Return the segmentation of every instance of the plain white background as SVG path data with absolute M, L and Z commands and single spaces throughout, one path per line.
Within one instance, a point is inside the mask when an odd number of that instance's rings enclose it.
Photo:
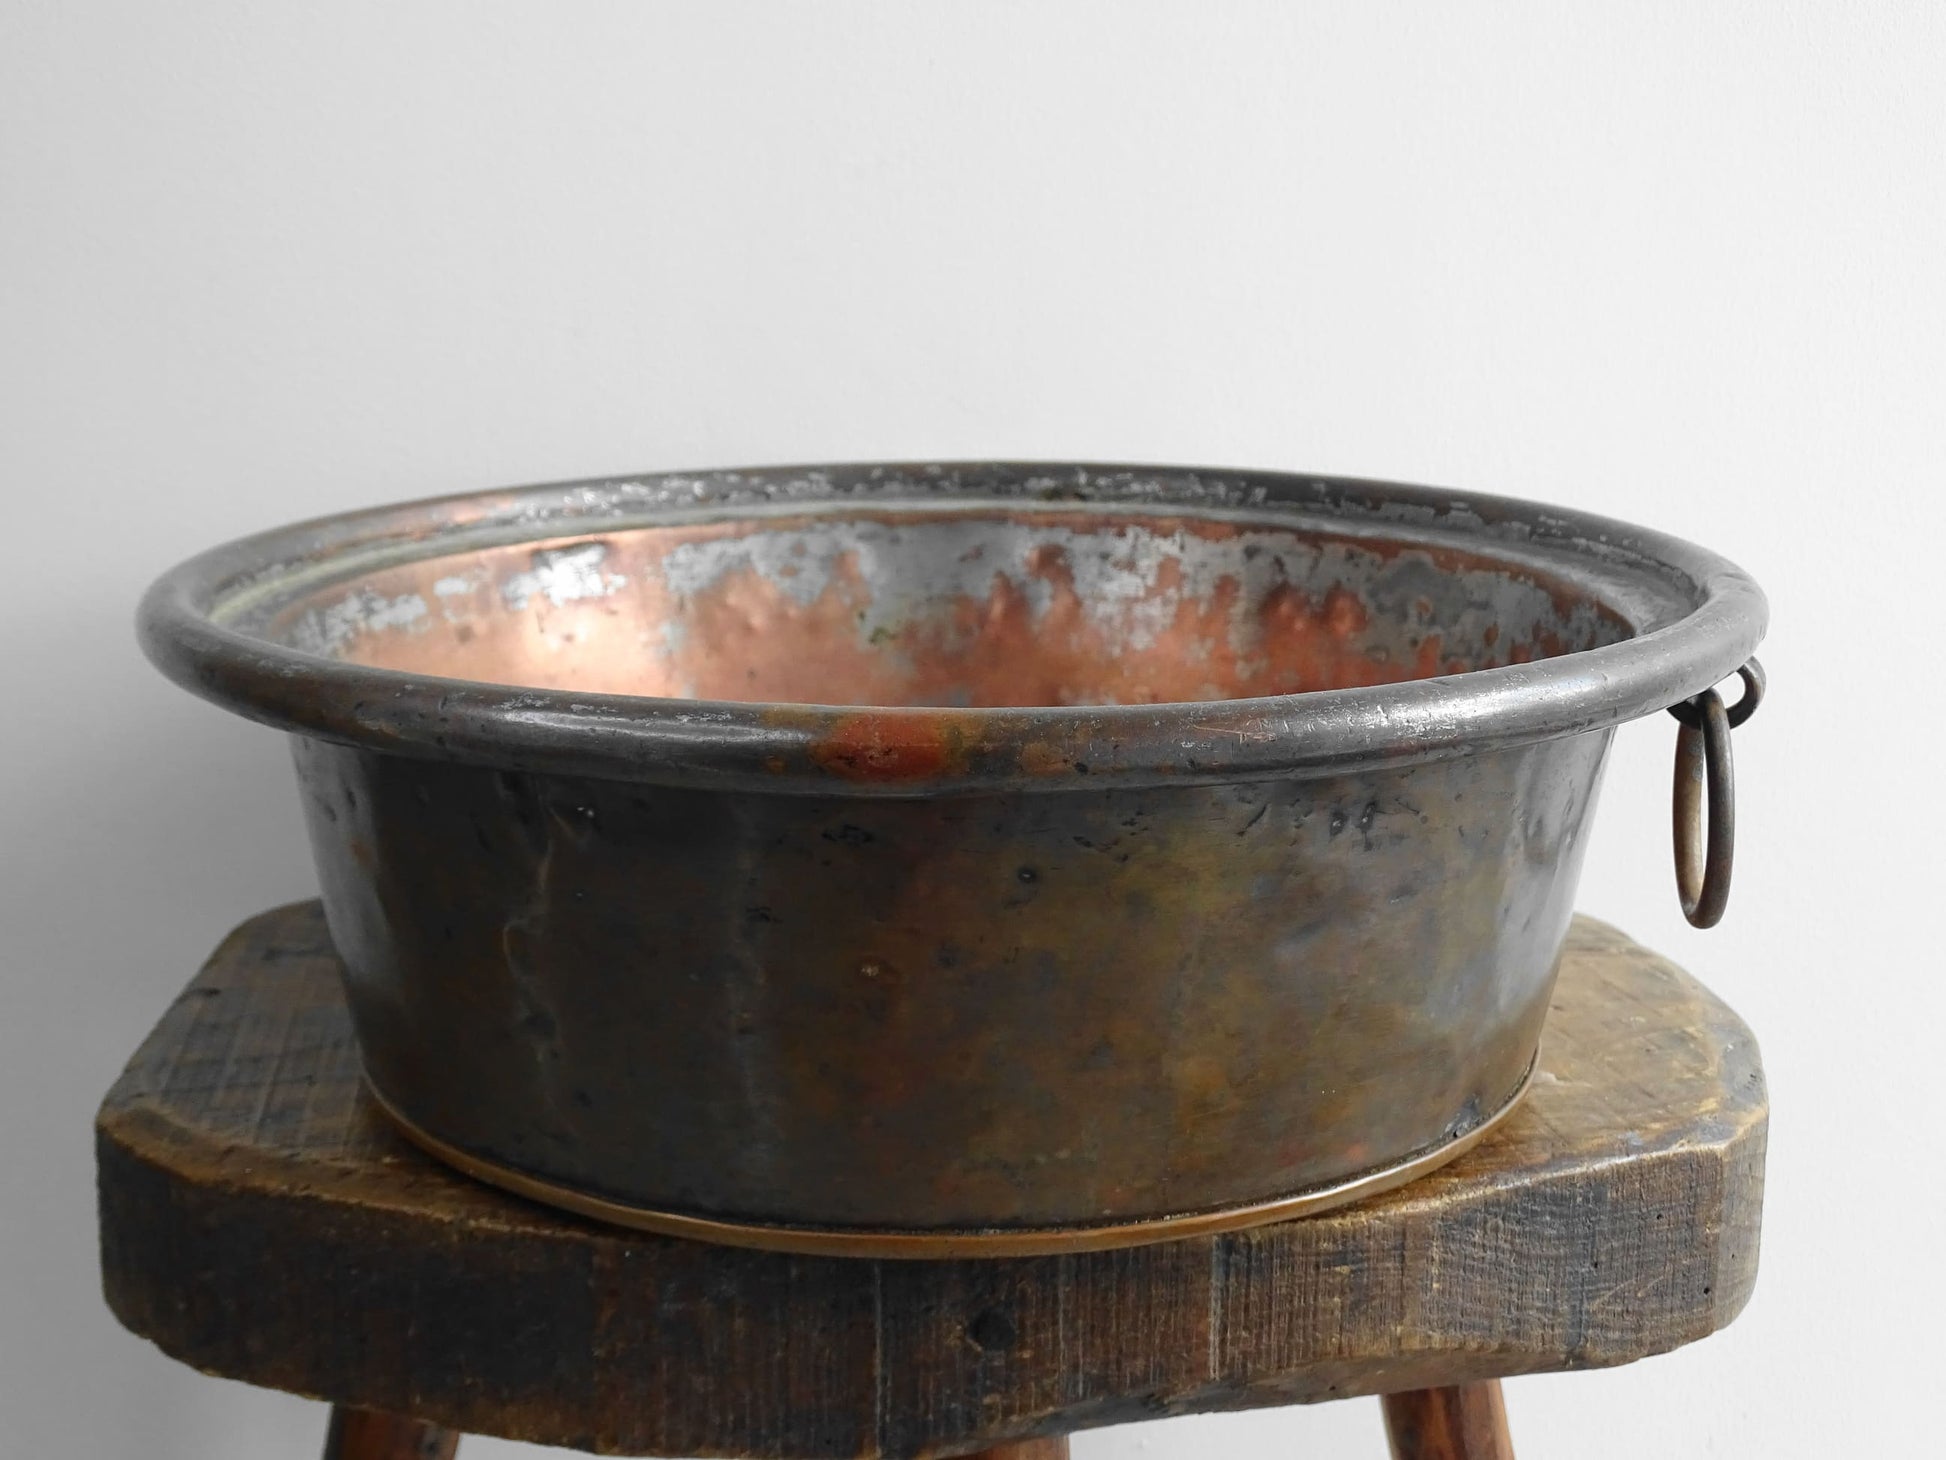
M 1942 974 L 1938 663 L 1946 403 L 1946 6 L 1842 3 L 1551 5 L 1036 4 L 5 4 L 0 4 L 0 455 L 8 619 L 0 726 L 0 1155 L 0 1400 L 7 1455 L 277 1460 L 316 1453 L 322 1407 L 193 1375 L 116 1328 L 96 1289 L 89 1121 L 96 1098 L 202 955 L 235 920 L 312 888 L 281 740 L 189 699 L 140 662 L 129 618 L 148 578 L 208 543 L 296 517 L 454 489 L 633 469 L 872 457 L 1075 456 L 1334 470 L 1548 498 L 1673 529 L 1741 560 L 1772 593 L 1771 700 L 1737 739 L 1743 816 L 1736 899 L 1720 930 L 1694 934 L 1679 919 L 1665 845 L 1672 723 L 1658 716 L 1620 735 L 1581 902 L 1697 970 L 1744 1013 L 1762 1038 L 1775 1101 L 1762 1279 L 1743 1319 L 1703 1345 L 1618 1372 L 1515 1381 L 1508 1395 L 1525 1457 L 1922 1454 L 1937 1436 L 1922 1398 L 1938 1383 Z M 1376 1405 L 1352 1403 L 1137 1427 L 1080 1438 L 1082 1457 L 1382 1453 Z M 470 1439 L 474 1460 L 511 1460 L 519 1447 Z

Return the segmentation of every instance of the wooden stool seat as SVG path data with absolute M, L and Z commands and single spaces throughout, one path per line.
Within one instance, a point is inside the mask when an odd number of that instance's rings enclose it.
M 1505 1454 L 1497 1390 L 1470 1388 L 1505 1376 L 1624 1363 L 1709 1335 L 1741 1310 L 1756 1274 L 1767 1104 L 1755 1041 L 1737 1017 L 1700 984 L 1604 924 L 1576 921 L 1534 1089 L 1522 1109 L 1467 1157 L 1402 1189 L 1319 1217 L 1122 1251 L 1006 1260 L 883 1261 L 779 1255 L 639 1234 L 536 1206 L 449 1172 L 398 1138 L 364 1094 L 333 952 L 316 903 L 266 912 L 235 931 L 170 1009 L 103 1103 L 98 1122 L 102 1257 L 106 1296 L 121 1321 L 178 1359 L 210 1372 L 337 1402 L 335 1453 L 369 1456 L 443 1453 L 437 1426 L 612 1453 L 760 1457 L 951 1455 L 1011 1444 L 1017 1457 L 1063 1450 L 1023 1441 L 1149 1417 L 1410 1391 L 1387 1410 L 1399 1455 Z

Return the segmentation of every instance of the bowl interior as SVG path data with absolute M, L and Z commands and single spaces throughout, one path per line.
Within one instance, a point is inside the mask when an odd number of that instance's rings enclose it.
M 1397 536 L 1336 533 L 1325 525 L 1160 511 L 990 505 L 847 508 L 643 526 L 416 558 L 320 586 L 285 604 L 264 628 L 269 638 L 308 653 L 421 675 L 551 689 L 706 700 L 876 706 L 1061 706 L 1204 701 L 1372 685 L 1482 669 L 1586 650 L 1631 636 L 1630 620 L 1584 585 L 1528 562 Z

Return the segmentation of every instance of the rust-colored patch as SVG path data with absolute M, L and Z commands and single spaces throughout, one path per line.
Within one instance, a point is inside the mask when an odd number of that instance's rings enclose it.
M 1038 775 L 1062 773 L 1073 769 L 1073 758 L 1056 745 L 1043 741 L 1029 741 L 1021 746 L 1016 758 L 1020 768 L 1028 773 Z
M 937 716 L 862 713 L 841 718 L 825 738 L 811 746 L 810 758 L 825 770 L 847 779 L 871 781 L 923 780 L 960 770 L 965 762 L 966 738 L 961 726 Z
M 1441 655 L 1442 637 L 1434 633 L 1420 643 L 1411 678 L 1426 678 L 1436 676 L 1443 672 Z

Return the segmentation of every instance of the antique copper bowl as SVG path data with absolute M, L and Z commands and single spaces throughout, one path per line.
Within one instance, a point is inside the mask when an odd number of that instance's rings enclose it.
M 1039 464 L 827 467 L 658 475 L 463 496 L 318 520 L 215 549 L 162 578 L 141 612 L 146 649 L 171 677 L 232 709 L 292 732 L 305 812 L 372 1090 L 410 1135 L 457 1166 L 541 1199 L 654 1229 L 779 1248 L 917 1256 L 1110 1246 L 1297 1215 L 1395 1184 L 1460 1152 L 1513 1106 L 1532 1070 L 1611 728 L 1693 697 L 1745 663 L 1765 624 L 1761 592 L 1731 563 L 1675 539 L 1576 512 L 1415 488 L 1260 473 Z

